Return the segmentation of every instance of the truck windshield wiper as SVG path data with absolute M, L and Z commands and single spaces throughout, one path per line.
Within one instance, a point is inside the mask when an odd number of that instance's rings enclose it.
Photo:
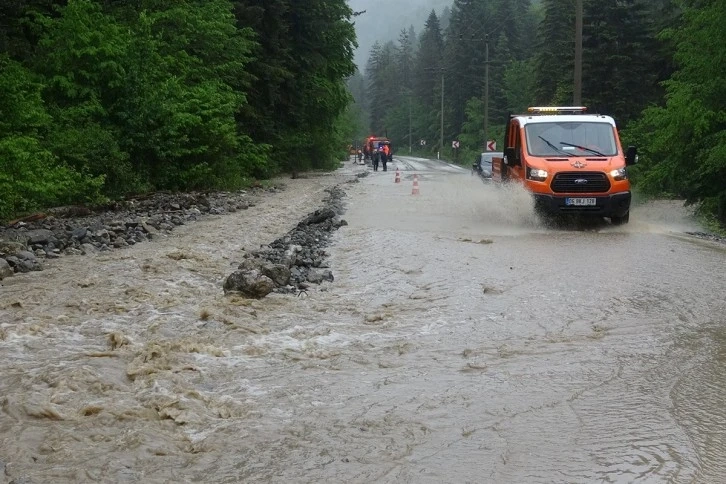
M 596 150 L 582 146 L 561 141 L 560 144 L 576 148 L 581 150 L 590 152 L 596 155 L 605 157 L 606 155 Z
M 569 157 L 574 156 L 574 155 L 558 147 L 551 142 L 540 135 L 540 136 L 537 137 L 539 138 L 545 142 L 548 146 L 557 151 Z

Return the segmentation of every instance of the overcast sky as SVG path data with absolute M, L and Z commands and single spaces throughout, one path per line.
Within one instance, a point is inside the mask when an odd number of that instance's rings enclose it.
M 355 61 L 360 71 L 364 71 L 371 47 L 377 40 L 384 42 L 398 39 L 401 29 L 414 25 L 417 35 L 422 31 L 424 23 L 433 8 L 440 15 L 444 7 L 453 5 L 453 0 L 349 0 L 349 4 L 354 11 L 366 10 L 366 13 L 354 18 L 359 47 L 355 55 Z

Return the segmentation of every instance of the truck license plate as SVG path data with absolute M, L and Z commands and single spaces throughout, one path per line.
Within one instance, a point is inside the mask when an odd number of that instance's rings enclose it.
M 566 198 L 564 203 L 568 206 L 596 206 L 596 198 Z

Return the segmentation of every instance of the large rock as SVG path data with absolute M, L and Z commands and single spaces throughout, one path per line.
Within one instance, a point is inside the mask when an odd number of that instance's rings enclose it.
M 2 231 L 2 240 L 9 242 L 15 242 L 23 244 L 25 246 L 27 242 L 27 231 L 22 231 L 10 228 Z
M 290 280 L 291 274 L 290 268 L 282 264 L 265 264 L 260 267 L 261 273 L 270 278 L 274 282 L 276 286 L 286 286 Z
M 238 269 L 246 271 L 252 271 L 256 270 L 259 271 L 264 263 L 265 265 L 265 260 L 254 257 L 250 257 L 245 259 L 239 264 Z
M 320 284 L 324 281 L 332 282 L 334 279 L 333 273 L 329 270 L 322 271 L 313 269 L 308 272 L 307 277 L 307 281 L 316 284 Z
M 0 254 L 8 255 L 12 255 L 16 254 L 21 251 L 26 250 L 26 246 L 20 242 L 14 241 L 4 240 L 0 239 Z
M 300 226 L 310 225 L 314 224 L 318 224 L 330 219 L 334 218 L 336 215 L 335 211 L 329 208 L 324 208 L 315 211 L 300 222 Z
M 14 271 L 10 265 L 5 259 L 1 258 L 0 259 L 0 280 L 4 279 L 4 278 L 12 276 L 14 273 Z
M 144 220 L 141 224 L 141 226 L 145 232 L 149 234 L 150 236 L 155 237 L 159 235 L 159 230 L 152 225 L 152 224 L 148 223 Z
M 73 229 L 71 232 L 71 237 L 72 237 L 80 241 L 81 240 L 85 238 L 88 232 L 88 230 L 84 227 L 80 227 Z
M 228 276 L 223 285 L 225 293 L 232 292 L 237 292 L 251 298 L 260 299 L 272 292 L 275 286 L 273 280 L 266 276 L 257 270 L 237 270 Z
M 268 258 L 268 260 L 255 257 L 251 257 L 242 261 L 238 268 L 240 270 L 248 272 L 256 271 L 269 278 L 279 287 L 286 286 L 289 282 L 291 276 L 290 267 L 282 264 L 270 262 Z
M 51 230 L 43 229 L 37 229 L 35 230 L 29 230 L 26 235 L 28 240 L 28 244 L 32 245 L 35 244 L 46 244 L 49 240 L 55 239 L 53 232 Z
M 42 270 L 42 265 L 31 251 L 21 251 L 13 256 L 8 256 L 6 259 L 15 272 L 23 272 L 38 271 Z
M 83 243 L 85 244 L 81 244 L 80 251 L 81 249 L 81 254 L 85 255 L 89 255 L 96 254 L 99 252 L 99 248 L 90 243 Z

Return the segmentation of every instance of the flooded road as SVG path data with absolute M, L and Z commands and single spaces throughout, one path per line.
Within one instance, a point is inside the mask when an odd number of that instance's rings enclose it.
M 335 280 L 296 296 L 273 294 L 258 302 L 222 295 L 221 284 L 248 249 L 273 241 L 319 204 L 326 186 L 367 168 L 348 165 L 334 176 L 288 181 L 290 188 L 247 211 L 182 226 L 173 237 L 95 256 L 61 258 L 44 271 L 6 279 L 0 289 L 0 468 L 8 482 L 471 482 L 724 482 L 726 471 L 726 279 L 726 246 L 680 235 L 697 227 L 677 204 L 666 202 L 637 205 L 627 226 L 546 227 L 535 218 L 523 192 L 486 185 L 467 170 L 434 161 L 403 157 L 347 188 L 347 224 L 335 234 L 329 261 Z M 412 195 L 413 174 L 417 174 L 420 195 Z M 395 168 L 401 169 L 402 183 L 393 184 Z

